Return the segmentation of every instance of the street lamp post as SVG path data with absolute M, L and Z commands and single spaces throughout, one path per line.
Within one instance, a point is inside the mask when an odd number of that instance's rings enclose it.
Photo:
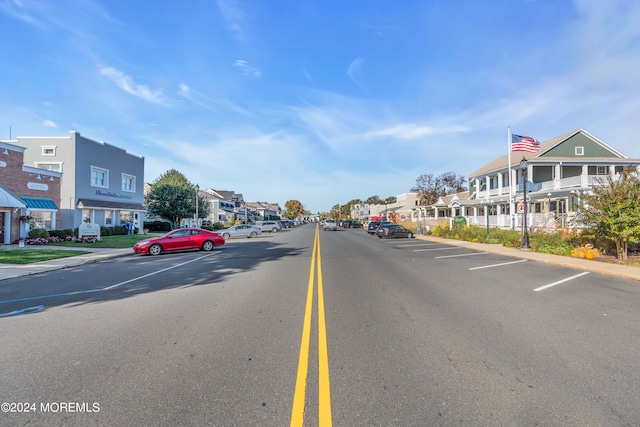
M 524 155 L 522 161 L 521 159 L 520 165 L 522 172 L 522 176 L 524 188 L 524 235 L 522 244 L 521 248 L 526 250 L 531 249 L 529 244 L 529 240 L 527 220 L 528 213 L 527 198 L 527 187 L 528 163 Z
M 198 213 L 199 215 L 198 208 L 198 201 L 199 185 L 196 184 L 195 189 L 196 198 L 195 203 L 196 201 L 195 219 L 195 226 L 198 227 Z

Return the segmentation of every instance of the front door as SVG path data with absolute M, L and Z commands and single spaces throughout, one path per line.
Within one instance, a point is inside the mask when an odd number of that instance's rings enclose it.
M 5 222 L 5 212 L 0 212 L 0 244 L 4 244 L 5 240 L 5 232 L 4 228 Z

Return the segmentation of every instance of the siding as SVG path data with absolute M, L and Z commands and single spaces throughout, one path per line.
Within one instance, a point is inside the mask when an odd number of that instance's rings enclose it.
M 580 159 L 593 157 L 602 158 L 620 158 L 617 155 L 588 137 L 582 133 L 578 133 L 562 143 L 550 150 L 539 158 L 550 157 L 559 157 Z M 575 156 L 575 147 L 584 147 L 584 156 Z

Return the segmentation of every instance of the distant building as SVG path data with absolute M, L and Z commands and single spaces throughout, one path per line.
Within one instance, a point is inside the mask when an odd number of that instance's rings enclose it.
M 104 142 L 98 142 L 82 136 L 77 132 L 71 131 L 69 136 L 61 137 L 17 137 L 16 145 L 26 148 L 24 159 L 25 164 L 41 170 L 53 171 L 62 174 L 62 181 L 58 206 L 60 210 L 59 228 L 75 228 L 85 221 L 108 227 L 130 223 L 141 229 L 145 216 L 143 183 L 144 175 L 144 157 L 133 155 L 120 148 Z
M 34 228 L 55 229 L 59 227 L 60 220 L 58 212 L 58 205 L 60 198 L 61 178 L 62 174 L 58 172 L 43 170 L 24 165 L 24 156 L 27 149 L 16 145 L 14 141 L 0 141 L 0 244 L 10 244 L 27 237 L 30 229 Z

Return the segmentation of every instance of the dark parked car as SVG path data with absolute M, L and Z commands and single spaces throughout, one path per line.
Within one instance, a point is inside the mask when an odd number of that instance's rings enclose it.
M 376 235 L 380 238 L 396 238 L 400 237 L 405 238 L 413 238 L 413 232 L 406 228 L 401 225 L 395 224 L 381 224 L 376 231 Z
M 150 238 L 139 241 L 134 245 L 133 249 L 136 254 L 144 254 L 157 255 L 167 251 L 197 249 L 206 251 L 210 251 L 216 246 L 223 245 L 226 241 L 220 234 L 199 228 L 184 228 L 174 230 L 162 236 Z
M 376 234 L 376 232 L 381 223 L 384 224 L 391 224 L 391 223 L 386 221 L 384 222 L 377 220 L 376 221 L 372 221 L 368 224 L 367 231 L 368 233 L 372 235 Z

